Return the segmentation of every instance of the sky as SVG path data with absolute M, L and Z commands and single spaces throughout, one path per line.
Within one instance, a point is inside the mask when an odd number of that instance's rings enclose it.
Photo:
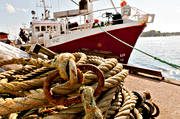
M 145 29 L 145 31 L 152 30 L 158 30 L 162 32 L 180 32 L 180 0 L 126 0 L 126 1 L 129 5 L 145 11 L 146 13 L 155 14 L 155 18 L 154 23 L 148 24 L 148 25 Z M 39 7 L 40 3 L 40 0 L 0 0 L 0 32 L 5 32 L 10 33 L 14 38 L 18 34 L 20 27 L 27 26 L 28 26 L 31 20 L 32 15 L 31 14 L 31 10 L 35 10 L 40 17 L 42 10 L 43 9 Z M 46 0 L 48 5 L 51 12 L 52 13 L 55 11 L 74 9 L 78 8 L 77 7 L 76 5 L 69 0 Z M 94 2 L 94 9 L 107 8 L 112 7 L 112 6 L 109 1 L 110 0 L 101 0 Z M 120 7 L 121 0 L 113 0 L 116 7 Z M 78 2 L 80 0 L 73 0 Z

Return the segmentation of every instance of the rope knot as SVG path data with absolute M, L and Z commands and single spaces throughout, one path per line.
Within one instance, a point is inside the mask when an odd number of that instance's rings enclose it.
M 76 64 L 74 55 L 70 53 L 62 53 L 62 54 L 55 56 L 54 60 L 52 61 L 52 65 L 58 69 L 60 77 L 64 79 L 65 80 L 70 80 L 70 83 L 71 85 L 78 82 L 78 73 Z
M 57 76 L 59 72 L 60 71 L 56 70 L 55 71 L 50 73 L 44 82 L 43 88 L 44 92 L 45 95 L 48 100 L 53 103 L 59 105 L 70 106 L 68 105 L 76 104 L 81 102 L 81 97 L 80 95 L 73 97 L 66 97 L 58 96 L 54 97 L 53 94 L 53 92 L 51 90 L 51 83 L 56 76 Z M 79 72 L 81 70 L 90 70 L 94 72 L 96 75 L 97 73 L 98 79 L 98 84 L 93 94 L 93 96 L 97 97 L 98 96 L 100 95 L 104 86 L 104 78 L 103 74 L 100 69 L 99 70 L 96 66 L 88 64 L 80 64 L 82 65 L 77 65 L 78 71 L 78 78 L 82 79 L 81 78 Z

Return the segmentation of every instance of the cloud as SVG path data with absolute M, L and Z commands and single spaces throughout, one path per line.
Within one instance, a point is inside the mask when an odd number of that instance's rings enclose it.
M 16 8 L 17 11 L 27 13 L 28 9 L 22 8 Z
M 16 12 L 15 8 L 10 4 L 9 5 L 7 2 L 6 7 L 7 12 L 11 14 Z
M 7 3 L 6 6 L 6 8 L 7 12 L 11 14 L 16 12 L 20 12 L 27 13 L 28 9 L 22 8 L 16 8 L 12 5 Z

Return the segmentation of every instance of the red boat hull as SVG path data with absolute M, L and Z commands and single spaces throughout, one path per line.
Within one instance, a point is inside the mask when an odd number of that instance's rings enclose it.
M 76 52 L 80 49 L 83 48 L 87 48 L 93 50 L 98 50 L 109 51 L 113 53 L 115 55 L 119 57 L 121 63 L 127 63 L 129 58 L 132 51 L 132 48 L 129 47 L 125 45 L 119 41 L 113 38 L 104 32 L 102 32 L 100 33 L 78 39 L 68 42 L 54 46 L 48 47 L 51 50 L 58 53 L 65 52 Z M 134 46 L 138 38 L 142 32 L 146 25 L 145 24 L 143 25 L 134 26 L 123 28 L 117 29 L 109 31 L 108 32 L 130 45 Z

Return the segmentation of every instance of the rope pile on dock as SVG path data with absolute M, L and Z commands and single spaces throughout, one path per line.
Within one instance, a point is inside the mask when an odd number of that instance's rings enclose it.
M 159 111 L 158 107 L 152 101 L 150 94 L 146 91 L 145 93 L 133 91 L 128 90 L 124 85 L 124 80 L 128 74 L 128 71 L 123 69 L 122 64 L 118 63 L 117 59 L 111 58 L 106 59 L 96 56 L 87 56 L 86 54 L 77 52 L 79 53 L 63 53 L 55 56 L 52 60 L 47 59 L 19 58 L 14 58 L 10 60 L 0 60 L 0 67 L 4 65 L 11 64 L 20 64 L 24 65 L 22 69 L 16 70 L 12 70 L 0 73 L 0 115 L 4 118 L 29 118 L 37 118 L 54 119 L 58 118 L 65 119 L 75 119 L 79 118 L 92 119 L 112 118 L 119 119 L 143 119 L 141 118 L 149 119 L 153 119 L 159 115 Z

